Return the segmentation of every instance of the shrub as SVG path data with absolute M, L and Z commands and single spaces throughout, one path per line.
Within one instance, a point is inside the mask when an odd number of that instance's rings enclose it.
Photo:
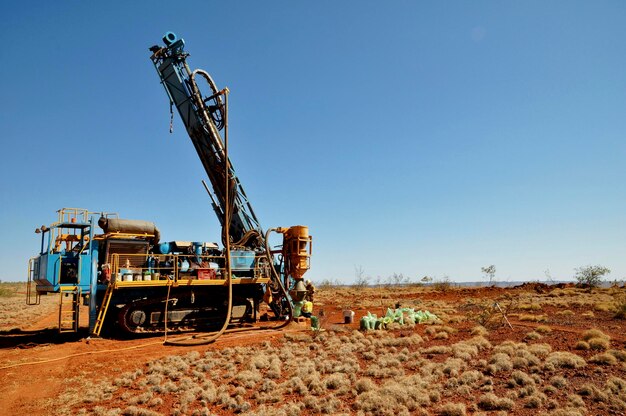
M 437 291 L 446 292 L 452 289 L 452 282 L 448 276 L 445 276 L 441 279 L 435 280 L 435 281 L 432 285 L 433 289 Z
M 481 268 L 481 271 L 485 274 L 485 278 L 488 282 L 489 286 L 491 286 L 495 284 L 496 283 L 495 278 L 496 270 L 496 266 L 494 265 L 489 265 L 491 266 L 486 266 Z
M 589 265 L 575 269 L 576 272 L 574 276 L 578 283 L 590 287 L 596 287 L 602 282 L 604 275 L 611 273 L 610 269 L 600 265 L 593 266 Z

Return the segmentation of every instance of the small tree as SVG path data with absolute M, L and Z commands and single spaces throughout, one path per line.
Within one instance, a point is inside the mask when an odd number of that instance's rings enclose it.
M 485 278 L 488 282 L 489 286 L 492 286 L 495 282 L 496 265 L 490 265 L 490 266 L 484 267 L 481 268 L 481 271 L 485 274 Z
M 544 274 L 546 278 L 546 282 L 549 284 L 553 284 L 555 283 L 550 271 L 550 269 L 549 268 L 544 271 Z
M 590 288 L 598 286 L 602 282 L 604 275 L 611 273 L 610 269 L 600 265 L 593 266 L 589 265 L 575 269 L 576 273 L 575 273 L 574 277 L 580 285 L 584 285 Z
M 365 275 L 365 271 L 361 265 L 357 266 L 355 264 L 355 282 L 354 286 L 359 288 L 363 288 L 368 286 L 369 284 L 369 280 L 370 278 Z

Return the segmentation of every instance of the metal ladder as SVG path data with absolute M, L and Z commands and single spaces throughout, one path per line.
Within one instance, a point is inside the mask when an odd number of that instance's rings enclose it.
M 35 296 L 33 300 L 32 284 L 35 274 L 35 265 L 39 266 L 35 261 L 37 257 L 30 258 L 28 264 L 27 281 L 26 292 L 27 290 L 26 303 L 28 305 L 39 305 L 41 296 L 38 292 L 35 292 Z
M 79 323 L 79 315 L 81 291 L 80 287 L 76 286 L 61 286 L 60 289 L 59 318 L 59 333 L 76 332 L 78 331 Z
M 114 284 L 110 283 L 107 287 L 99 310 L 96 322 L 94 326 L 93 333 L 94 335 L 99 336 L 102 328 L 114 289 Z

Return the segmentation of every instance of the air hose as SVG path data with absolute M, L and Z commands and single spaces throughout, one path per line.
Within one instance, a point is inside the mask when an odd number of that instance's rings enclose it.
M 208 344 L 213 342 L 223 334 L 226 332 L 231 319 L 232 303 L 232 279 L 230 263 L 230 250 L 227 244 L 226 251 L 226 270 L 228 286 L 228 290 L 227 313 L 222 328 L 218 331 L 214 333 L 209 333 L 209 338 L 205 338 L 202 336 L 197 335 L 181 339 L 169 340 L 167 338 L 167 331 L 163 345 L 182 346 L 195 346 Z M 167 321 L 167 316 L 165 318 Z
M 290 323 L 293 319 L 293 309 L 286 290 L 283 285 L 283 284 L 274 267 L 274 263 L 269 244 L 269 237 L 270 233 L 277 230 L 276 228 L 271 228 L 266 231 L 265 237 L 265 244 L 266 254 L 270 267 L 272 275 L 275 280 L 279 284 L 279 288 L 283 295 L 287 300 L 288 318 L 284 324 L 279 325 L 276 329 L 282 328 Z
M 218 332 L 201 335 L 196 335 L 180 339 L 167 340 L 167 305 L 169 301 L 169 287 L 165 308 L 165 337 L 163 343 L 165 345 L 184 346 L 195 346 L 208 344 L 213 342 L 226 332 L 231 319 L 232 309 L 232 292 L 233 294 L 230 243 L 230 235 L 229 231 L 231 214 L 234 206 L 230 192 L 231 185 L 228 152 L 228 89 L 225 89 L 216 94 L 223 93 L 225 98 L 224 107 L 224 141 L 226 190 L 224 216 L 224 231 L 223 235 L 226 254 L 226 267 L 225 272 L 227 276 L 228 291 L 227 312 L 222 328 Z M 276 228 L 270 228 L 265 235 L 265 250 L 273 278 L 278 284 L 284 298 L 287 299 L 288 319 L 283 323 L 275 327 L 257 329 L 279 329 L 288 325 L 293 319 L 293 309 L 287 292 L 274 266 L 273 259 L 269 245 L 269 236 L 272 231 L 276 231 Z M 250 240 L 255 234 L 248 231 L 241 240 L 246 242 Z M 194 80 L 194 92 L 197 100 L 199 97 L 199 92 Z M 195 70 L 191 77 L 193 81 L 196 71 Z M 206 79 L 211 84 L 212 80 Z M 205 75 L 202 70 L 200 74 Z M 212 83 L 212 88 L 216 89 Z M 227 332 L 232 332 L 235 330 L 231 330 Z
M 231 181 L 230 180 L 230 170 L 228 154 L 228 89 L 223 89 L 225 99 L 224 118 L 224 149 L 225 177 L 226 181 L 225 194 L 224 225 L 223 230 L 224 242 L 226 254 L 226 264 L 225 271 L 227 278 L 228 291 L 227 304 L 227 311 L 225 319 L 221 329 L 216 333 L 209 336 L 209 338 L 191 337 L 187 339 L 177 340 L 167 340 L 167 331 L 165 334 L 164 345 L 188 346 L 206 345 L 213 342 L 223 334 L 227 329 L 231 319 L 232 307 L 232 275 L 230 245 L 230 222 L 232 205 L 229 199 Z M 165 318 L 167 323 L 167 314 Z M 166 309 L 167 305 L 168 299 L 166 302 Z

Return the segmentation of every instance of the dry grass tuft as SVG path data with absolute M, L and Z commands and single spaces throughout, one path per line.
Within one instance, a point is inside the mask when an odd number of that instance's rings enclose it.
M 609 353 L 615 357 L 615 358 L 621 362 L 626 362 L 626 350 L 617 350 L 613 349 L 608 351 L 608 353 Z
M 541 325 L 537 327 L 536 326 L 535 331 L 541 334 L 548 334 L 552 332 L 552 330 L 549 326 L 545 325 Z
M 579 340 L 575 346 L 575 349 L 582 350 L 588 350 L 591 348 L 588 342 L 581 340 L 580 341 Z
M 590 383 L 585 383 L 579 388 L 578 393 L 581 396 L 585 396 L 590 398 L 594 402 L 607 402 L 608 398 L 607 393 L 603 391 L 595 385 Z
M 439 354 L 449 354 L 452 352 L 452 348 L 448 346 L 440 345 L 442 346 L 434 346 L 427 348 L 422 349 L 421 352 L 424 354 L 430 355 Z
M 370 391 L 376 388 L 376 385 L 371 379 L 367 378 L 361 378 L 356 382 L 355 387 L 358 394 L 365 392 Z
M 547 322 L 548 318 L 547 319 L 547 315 L 543 314 L 539 315 L 525 314 L 520 314 L 519 318 L 517 318 L 521 321 L 538 322 Z
M 562 388 L 566 386 L 567 386 L 567 381 L 564 377 L 560 376 L 557 375 L 550 378 L 549 383 L 553 386 L 557 388 Z
M 449 338 L 449 334 L 446 332 L 437 332 L 433 337 L 433 339 L 447 339 Z
M 594 309 L 597 311 L 602 312 L 608 312 L 614 309 L 614 307 L 612 303 L 606 302 L 599 302 L 594 305 Z
M 589 361 L 600 365 L 614 365 L 618 363 L 618 362 L 617 358 L 613 355 L 607 352 L 603 353 L 597 354 L 590 358 Z
M 536 409 L 542 407 L 547 401 L 548 400 L 546 395 L 542 393 L 538 392 L 536 392 L 531 395 L 528 398 L 524 404 L 524 407 Z
M 584 332 L 582 338 L 583 340 L 588 341 L 593 338 L 603 338 L 609 340 L 610 340 L 610 337 L 606 334 L 598 329 L 594 328 Z
M 545 369 L 549 370 L 553 370 L 557 368 L 573 368 L 578 369 L 586 366 L 585 360 L 581 357 L 575 354 L 563 351 L 553 352 L 554 353 L 549 354 L 545 361 Z
M 478 336 L 484 336 L 488 335 L 488 330 L 484 327 L 480 325 L 477 325 L 471 329 L 471 335 Z
M 514 405 L 514 401 L 508 398 L 503 398 L 499 397 L 492 393 L 488 393 L 480 396 L 478 403 L 478 407 L 481 409 L 490 411 L 493 410 L 509 410 L 513 409 Z
M 176 415 L 244 414 L 251 416 L 294 416 L 303 414 L 416 415 L 460 415 L 501 416 L 509 414 L 545 414 L 576 415 L 585 413 L 622 414 L 626 409 L 626 382 L 620 378 L 626 368 L 626 352 L 605 334 L 598 330 L 586 332 L 579 342 L 594 353 L 580 352 L 584 357 L 564 351 L 553 351 L 549 343 L 556 345 L 563 341 L 562 336 L 549 336 L 553 329 L 547 324 L 537 325 L 526 339 L 539 339 L 542 335 L 546 341 L 519 342 L 529 329 L 514 328 L 511 339 L 503 341 L 504 331 L 494 329 L 492 341 L 487 340 L 488 331 L 482 326 L 473 327 L 468 321 L 455 326 L 449 318 L 426 327 L 409 328 L 405 326 L 397 331 L 372 331 L 364 333 L 343 326 L 321 332 L 312 337 L 308 332 L 288 332 L 285 337 L 268 342 L 168 357 L 150 362 L 139 371 L 114 375 L 85 401 L 80 395 L 84 390 L 81 385 L 73 391 L 77 396 L 63 414 L 93 414 L 98 415 L 141 414 L 145 411 Z M 533 306 L 524 307 L 535 322 L 540 312 L 552 319 L 556 310 L 568 307 L 578 312 L 610 297 L 606 294 L 566 289 L 561 296 L 551 297 L 547 294 L 521 293 L 519 302 Z M 465 297 L 456 304 L 426 297 L 415 296 L 419 308 L 438 312 L 449 317 L 467 303 L 471 310 L 485 300 Z M 580 316 L 569 319 L 555 318 L 555 322 L 580 328 Z M 609 379 L 604 385 L 583 384 L 578 380 L 595 381 Z M 392 290 L 381 289 L 390 303 L 396 295 Z M 613 321 L 611 326 L 602 326 L 618 333 L 619 322 Z M 574 345 L 578 340 L 567 334 L 567 339 Z M 425 342 L 417 332 L 429 335 Z M 355 290 L 354 296 L 368 297 Z
M 527 386 L 531 385 L 534 386 L 535 382 L 532 377 L 531 377 L 526 373 L 522 371 L 517 370 L 512 372 L 511 376 L 513 376 L 511 380 L 513 385 L 522 386 Z
M 604 351 L 610 347 L 610 338 L 608 335 L 597 329 L 591 329 L 584 332 L 581 341 L 577 344 L 576 349 L 585 349 L 600 350 Z
M 542 338 L 543 336 L 539 333 L 535 331 L 530 331 L 532 332 L 527 333 L 524 338 L 526 340 L 537 340 Z
M 499 372 L 506 371 L 511 371 L 513 368 L 513 364 L 511 360 L 510 356 L 504 353 L 496 353 L 491 356 L 488 362 L 489 364 L 487 368 L 487 371 L 492 374 L 495 374 Z
M 603 338 L 592 338 L 588 340 L 589 347 L 593 350 L 605 350 L 609 348 L 610 346 L 610 340 Z
M 466 416 L 466 406 L 461 403 L 447 403 L 438 410 L 438 414 L 444 416 Z
M 614 316 L 615 319 L 626 319 L 626 294 L 619 294 L 614 297 L 615 301 L 614 303 L 616 312 Z

